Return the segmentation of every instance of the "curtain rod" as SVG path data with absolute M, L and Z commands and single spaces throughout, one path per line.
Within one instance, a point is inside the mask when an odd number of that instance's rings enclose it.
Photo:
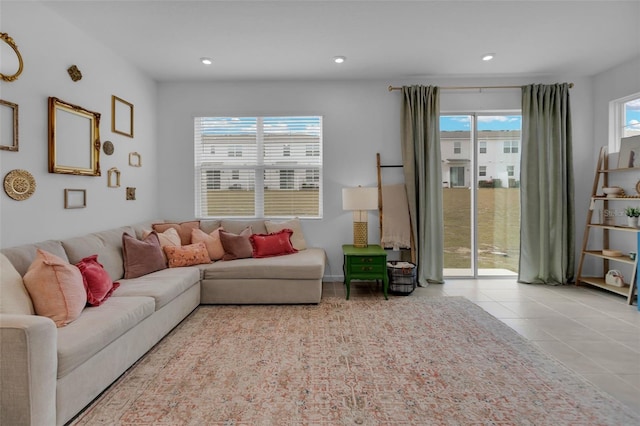
M 520 89 L 523 87 L 522 85 L 518 86 L 512 85 L 514 86 L 443 86 L 439 89 L 448 90 L 471 90 L 475 89 L 479 90 L 486 89 Z M 388 91 L 402 90 L 402 87 L 395 87 L 391 85 L 388 87 Z M 575 83 L 569 83 L 569 88 L 573 88 Z

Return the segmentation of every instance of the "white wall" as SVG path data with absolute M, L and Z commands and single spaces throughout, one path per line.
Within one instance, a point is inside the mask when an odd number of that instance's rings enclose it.
M 45 240 L 69 237 L 157 217 L 156 102 L 156 84 L 127 63 L 110 49 L 89 38 L 70 23 L 39 2 L 2 1 L 0 5 L 1 29 L 14 39 L 24 60 L 24 71 L 15 82 L 0 82 L 0 98 L 19 104 L 19 152 L 0 151 L 0 172 L 2 179 L 12 169 L 25 169 L 35 177 L 37 185 L 34 195 L 25 201 L 15 201 L 2 192 L 0 196 L 0 246 L 4 247 Z M 100 132 L 102 141 L 111 140 L 116 147 L 113 156 L 100 155 L 102 177 L 48 174 L 48 118 L 47 99 L 51 96 L 101 114 Z M 111 95 L 116 95 L 134 104 L 135 122 L 134 139 L 111 133 Z M 64 188 L 87 189 L 87 207 L 83 209 L 64 209 Z M 122 172 L 121 188 L 107 188 L 106 170 L 115 166 Z M 128 167 L 128 154 L 131 150 L 142 154 L 143 168 Z M 66 68 L 76 64 L 84 76 L 79 82 L 72 82 Z M 125 190 L 127 186 L 137 187 L 137 201 L 125 201 Z
M 329 266 L 326 276 L 342 277 L 342 260 L 341 245 L 352 243 L 352 216 L 341 208 L 341 187 L 357 185 L 376 186 L 375 152 L 380 152 L 384 164 L 400 164 L 400 121 L 401 95 L 398 91 L 388 92 L 388 85 L 416 84 L 461 85 L 497 85 L 573 81 L 575 86 L 571 93 L 575 151 L 576 198 L 582 206 L 589 194 L 585 180 L 591 182 L 593 142 L 591 131 L 592 101 L 591 80 L 583 77 L 558 76 L 558 78 L 502 79 L 449 79 L 405 81 L 217 82 L 159 83 L 158 102 L 158 135 L 163 150 L 159 152 L 160 214 L 167 219 L 186 220 L 194 217 L 193 136 L 193 117 L 201 115 L 243 115 L 316 114 L 324 116 L 324 217 L 320 220 L 305 220 L 303 224 L 305 234 L 311 245 L 324 247 L 328 254 Z M 441 96 L 441 110 L 447 112 L 520 110 L 520 91 L 516 90 L 446 91 Z M 377 211 L 369 214 L 369 242 L 379 241 Z M 385 182 L 396 181 L 402 176 L 392 169 L 384 172 Z M 583 223 L 585 215 L 583 211 L 576 211 L 578 223 Z

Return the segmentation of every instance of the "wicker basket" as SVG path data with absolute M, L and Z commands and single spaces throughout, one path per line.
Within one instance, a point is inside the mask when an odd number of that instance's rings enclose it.
M 389 281 L 389 293 L 396 295 L 410 295 L 415 290 L 417 282 L 416 265 L 410 262 L 389 261 L 387 264 L 387 270 Z

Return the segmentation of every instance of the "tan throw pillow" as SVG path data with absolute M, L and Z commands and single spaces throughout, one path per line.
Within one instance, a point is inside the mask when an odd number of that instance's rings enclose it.
M 165 252 L 164 251 L 164 247 L 169 246 L 181 246 L 181 239 L 178 232 L 175 228 L 169 228 L 163 232 L 157 234 L 165 261 L 167 261 Z M 154 231 L 148 230 L 144 230 L 142 236 L 145 240 L 149 234 Z
M 23 278 L 5 255 L 0 253 L 0 313 L 32 315 L 35 313 L 31 299 L 27 290 L 24 285 Z
M 251 227 L 248 227 L 238 235 L 222 230 L 219 234 L 225 253 L 222 260 L 232 260 L 252 257 L 253 248 L 250 242 L 249 238 L 252 234 Z
M 203 231 L 199 229 L 193 229 L 191 235 L 192 243 L 204 243 L 207 249 L 210 260 L 221 260 L 225 253 L 221 242 L 219 232 L 224 229 L 220 227 L 208 234 Z
M 187 221 L 189 222 L 173 223 L 162 223 L 152 224 L 152 227 L 156 232 L 161 233 L 165 232 L 167 229 L 172 228 L 176 229 L 180 237 L 181 241 L 181 245 L 186 245 L 191 244 L 191 233 L 192 229 L 199 229 L 200 225 L 200 221 Z
M 87 302 L 87 294 L 85 289 L 82 275 L 79 269 L 60 258 L 39 248 L 35 258 L 24 277 L 24 283 L 30 295 L 37 315 L 49 317 L 54 321 L 57 327 L 64 327 L 79 317 Z
M 122 236 L 125 279 L 130 279 L 139 277 L 159 270 L 166 269 L 166 264 L 159 240 L 156 232 L 152 232 L 142 241 L 138 240 L 127 233 Z
M 164 249 L 167 255 L 169 268 L 190 266 L 194 265 L 211 263 L 207 249 L 203 242 L 193 244 L 184 246 L 166 246 Z
M 297 250 L 305 250 L 307 247 L 306 241 L 303 232 L 300 220 L 299 218 L 295 218 L 284 222 L 265 221 L 265 226 L 269 234 L 270 233 L 276 233 L 282 230 L 287 229 L 291 229 L 293 232 L 291 239 L 292 246 Z

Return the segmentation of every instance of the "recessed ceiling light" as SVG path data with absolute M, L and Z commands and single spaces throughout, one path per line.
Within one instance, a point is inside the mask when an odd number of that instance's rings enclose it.
M 346 59 L 346 57 L 344 56 L 335 56 L 333 59 L 334 62 L 338 64 L 344 63 Z
M 489 61 L 495 58 L 495 53 L 487 53 L 483 55 L 482 58 L 483 61 Z
M 203 57 L 199 59 L 203 64 L 207 65 L 211 65 L 212 63 L 212 59 L 207 57 Z

